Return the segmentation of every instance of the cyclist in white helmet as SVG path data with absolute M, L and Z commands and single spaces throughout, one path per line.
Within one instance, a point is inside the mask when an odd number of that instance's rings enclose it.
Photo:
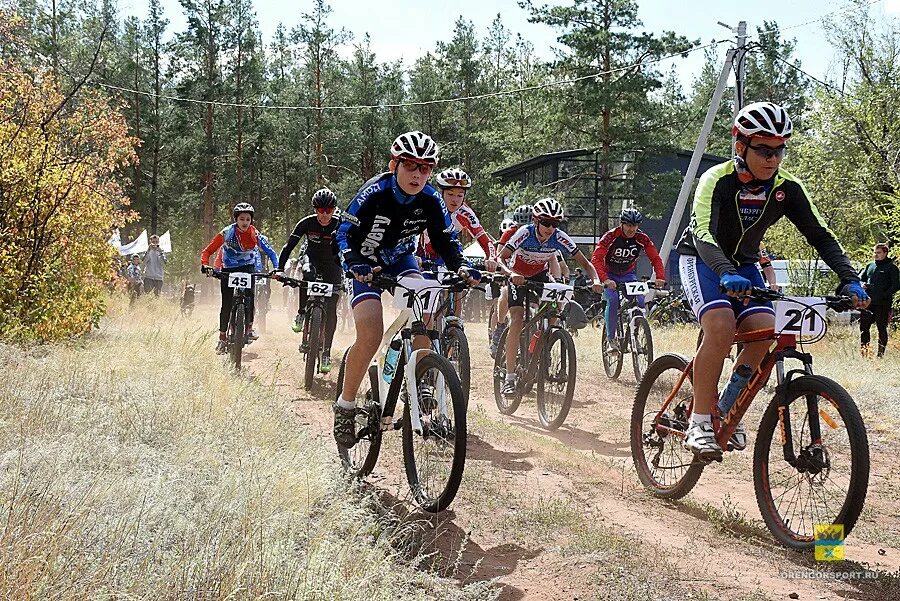
M 736 332 L 770 329 L 774 327 L 774 311 L 771 303 L 750 301 L 746 298 L 752 287 L 764 288 L 765 284 L 756 265 L 760 258 L 760 244 L 767 230 L 784 216 L 792 221 L 841 280 L 841 292 L 855 297 L 855 303 L 864 308 L 869 300 L 852 265 L 809 197 L 803 183 L 780 167 L 793 127 L 785 108 L 770 102 L 757 102 L 745 106 L 737 115 L 731 133 L 736 138 L 734 159 L 709 169 L 701 176 L 694 198 L 691 220 L 677 246 L 680 257 L 679 267 L 684 290 L 705 333 L 694 362 L 694 407 L 683 445 L 704 460 L 721 459 L 722 450 L 715 439 L 712 423 L 713 406 L 718 400 L 718 381 Z M 746 344 L 734 364 L 756 368 L 770 345 L 769 339 Z M 729 442 L 735 450 L 743 450 L 747 443 L 747 431 L 741 423 Z
M 511 278 L 508 289 L 510 322 L 506 345 L 506 360 L 507 374 L 503 389 L 504 396 L 515 395 L 516 358 L 518 350 L 519 338 L 523 326 L 525 294 L 533 294 L 524 285 L 526 281 L 548 282 L 548 265 L 559 250 L 564 255 L 573 256 L 591 279 L 594 292 L 600 293 L 602 285 L 593 266 L 568 235 L 558 229 L 564 215 L 562 206 L 555 199 L 547 198 L 537 201 L 532 210 L 533 223 L 518 229 L 501 250 L 498 256 L 500 268 Z M 504 262 L 512 258 L 513 262 L 510 267 Z
M 336 237 L 343 268 L 353 275 L 351 304 L 356 328 L 356 339 L 348 352 L 343 387 L 334 406 L 334 437 L 340 446 L 347 448 L 355 446 L 354 420 L 357 393 L 368 366 L 380 345 L 384 330 L 381 290 L 370 285 L 374 272 L 396 276 L 422 277 L 414 254 L 417 239 L 422 232 L 427 230 L 432 246 L 448 267 L 473 285 L 480 279 L 480 272 L 469 267 L 462 256 L 461 247 L 451 234 L 452 226 L 450 215 L 440 194 L 427 182 L 438 160 L 438 146 L 430 136 L 418 131 L 403 133 L 395 139 L 390 150 L 389 171 L 373 178 L 364 184 L 342 215 Z M 428 348 L 431 342 L 424 336 L 418 336 L 414 342 L 415 348 Z

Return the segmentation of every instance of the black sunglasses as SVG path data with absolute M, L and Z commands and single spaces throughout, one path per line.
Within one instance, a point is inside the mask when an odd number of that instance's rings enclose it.
M 786 146 L 782 145 L 777 147 L 759 146 L 752 146 L 748 146 L 755 154 L 764 159 L 775 158 L 783 158 L 786 151 Z
M 560 220 L 544 219 L 539 219 L 538 222 L 541 225 L 547 227 L 552 227 L 557 228 L 560 224 Z

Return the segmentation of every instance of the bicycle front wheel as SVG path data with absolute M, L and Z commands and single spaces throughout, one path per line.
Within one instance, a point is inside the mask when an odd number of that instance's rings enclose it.
M 378 372 L 376 366 L 370 366 L 367 373 L 367 377 L 363 379 L 363 386 L 367 386 L 357 396 L 357 410 L 355 418 L 355 428 L 358 441 L 354 447 L 350 449 L 338 445 L 338 453 L 344 467 L 353 477 L 361 478 L 370 474 L 376 465 L 382 442 L 381 419 L 381 410 L 378 395 Z M 341 361 L 336 390 L 339 397 L 343 388 L 346 361 L 349 351 L 349 347 Z
M 312 389 L 320 355 L 320 350 L 322 339 L 321 333 L 323 320 L 323 313 L 321 307 L 314 305 L 309 308 L 309 319 L 304 334 L 307 344 L 305 363 L 304 380 L 304 389 L 308 390 Z
M 631 335 L 631 347 L 632 360 L 636 382 L 640 382 L 649 365 L 653 360 L 653 344 L 651 328 L 647 319 L 641 316 L 637 316 L 634 320 Z
M 450 361 L 459 376 L 463 391 L 464 397 L 467 405 L 470 392 L 470 381 L 471 365 L 470 360 L 469 347 L 466 335 L 463 329 L 454 325 L 446 327 L 443 333 L 441 342 L 445 357 Z
M 243 304 L 238 304 L 232 311 L 232 337 L 230 351 L 230 355 L 231 361 L 235 369 L 240 371 L 242 362 L 242 351 L 245 344 L 246 329 L 245 328 L 245 312 Z
M 857 406 L 847 392 L 835 382 L 825 377 L 808 375 L 792 380 L 786 392 L 785 405 L 773 402 L 767 407 L 760 424 L 753 456 L 755 494 L 764 521 L 780 543 L 795 550 L 808 550 L 815 546 L 815 529 L 817 525 L 843 525 L 844 537 L 849 534 L 861 513 L 866 495 L 870 468 L 869 449 L 865 427 Z M 785 453 L 793 455 L 793 462 L 787 463 Z
M 435 513 L 445 510 L 455 497 L 462 479 L 466 450 L 466 412 L 461 383 L 454 369 L 447 359 L 433 352 L 419 358 L 415 372 L 419 399 L 405 398 L 402 435 L 404 463 L 408 482 L 415 501 L 424 511 Z M 421 432 L 413 430 L 410 407 L 413 402 L 418 404 L 422 428 Z M 408 396 L 404 385 L 404 397 Z
M 703 464 L 695 462 L 693 453 L 683 448 L 682 443 L 688 424 L 693 401 L 692 374 L 685 378 L 664 412 L 660 413 L 666 400 L 673 390 L 687 367 L 687 359 L 677 354 L 665 354 L 651 363 L 639 384 L 635 395 L 630 427 L 631 452 L 638 476 L 643 485 L 655 496 L 667 499 L 678 499 L 687 494 L 695 485 L 703 471 Z
M 547 336 L 543 344 L 541 361 L 538 371 L 536 401 L 539 420 L 542 426 L 553 431 L 563 424 L 570 409 L 574 394 L 577 371 L 577 362 L 574 341 L 568 332 L 562 329 L 554 329 Z

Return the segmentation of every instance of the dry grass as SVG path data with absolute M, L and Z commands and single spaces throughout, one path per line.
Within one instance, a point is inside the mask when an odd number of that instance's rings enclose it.
M 496 590 L 483 584 L 461 589 L 449 581 L 413 571 L 397 543 L 405 537 L 375 515 L 369 499 L 347 486 L 327 445 L 301 429 L 269 387 L 230 374 L 212 353 L 211 332 L 200 331 L 177 319 L 170 303 L 141 301 L 134 311 L 154 318 L 124 314 L 124 306 L 116 305 L 100 331 L 74 344 L 23 349 L 0 347 L 0 362 L 7 382 L 0 396 L 0 501 L 4 507 L 0 547 L 0 598 L 99 598 L 222 599 L 228 598 L 375 599 L 495 598 Z

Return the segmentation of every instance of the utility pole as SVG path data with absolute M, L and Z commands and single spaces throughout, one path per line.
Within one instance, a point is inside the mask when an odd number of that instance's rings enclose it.
M 734 111 L 736 115 L 743 103 L 744 69 L 744 62 L 746 38 L 746 22 L 741 20 L 737 29 L 720 22 L 718 23 L 736 33 L 737 46 L 728 51 L 702 127 L 680 190 L 673 213 L 662 244 L 659 250 L 663 264 L 667 265 L 673 243 L 678 232 L 691 188 L 698 171 L 701 159 L 707 145 L 709 135 L 712 129 L 730 73 L 734 68 L 736 80 L 736 86 Z
M 735 83 L 734 112 L 733 116 L 736 117 L 738 113 L 744 105 L 744 93 L 746 78 L 746 64 L 745 59 L 747 52 L 746 45 L 747 37 L 746 32 L 747 26 L 746 21 L 740 21 L 736 30 L 729 28 L 736 32 L 737 42 L 735 57 Z M 734 153 L 734 148 L 735 140 L 732 140 L 732 153 Z

